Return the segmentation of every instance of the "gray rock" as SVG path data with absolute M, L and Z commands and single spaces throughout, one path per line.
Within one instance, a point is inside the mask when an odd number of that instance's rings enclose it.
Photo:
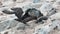
M 39 3 L 41 1 L 39 0 L 33 0 L 33 3 Z
M 35 33 L 33 34 L 47 34 L 56 28 L 57 25 L 57 27 L 60 31 L 60 20 L 54 20 L 53 22 L 48 24 L 49 25 L 45 25 L 42 27 L 35 29 Z
M 53 21 L 54 27 L 56 25 L 58 30 L 60 30 L 60 20 L 55 20 Z
M 56 0 L 56 1 L 53 5 L 53 7 L 57 9 L 57 12 L 60 12 L 60 0 Z
M 7 20 L 0 23 L 0 32 L 5 30 L 8 29 L 15 27 L 18 23 L 17 21 L 13 20 Z
M 60 15 L 59 17 L 60 13 L 60 12 L 58 13 L 56 13 L 50 16 L 51 21 L 52 20 L 56 19 L 60 19 Z
M 51 4 L 49 3 L 44 3 L 40 8 L 41 14 L 42 12 L 45 17 L 52 8 L 53 8 Z
M 22 30 L 20 29 L 24 30 L 25 28 L 25 24 L 21 23 L 18 23 L 16 27 L 17 30 Z
M 53 8 L 48 12 L 47 16 L 50 16 L 58 12 L 55 10 L 57 9 Z

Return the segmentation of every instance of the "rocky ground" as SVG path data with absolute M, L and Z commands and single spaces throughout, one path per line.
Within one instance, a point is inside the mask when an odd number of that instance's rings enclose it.
M 60 34 L 60 0 L 0 0 L 0 34 Z M 36 22 L 35 24 L 36 20 L 32 20 L 26 23 L 31 26 L 28 26 L 22 23 L 15 20 L 13 19 L 17 18 L 14 14 L 10 15 L 12 14 L 6 14 L 2 12 L 4 9 L 8 9 L 11 10 L 9 9 L 14 7 L 21 7 L 23 10 L 24 11 L 28 9 L 29 8 L 35 8 L 41 11 L 41 14 L 42 12 L 44 16 L 48 16 L 48 19 L 47 20 L 43 20 L 44 22 L 42 25 L 40 21 L 37 25 Z M 53 8 L 55 9 L 52 9 Z

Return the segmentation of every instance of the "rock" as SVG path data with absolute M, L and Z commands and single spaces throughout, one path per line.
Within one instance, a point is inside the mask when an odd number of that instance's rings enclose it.
M 33 4 L 35 3 L 31 4 L 33 3 L 29 3 L 29 4 L 22 7 L 24 11 L 25 11 L 30 8 L 35 8 L 39 9 L 41 7 L 42 3 Z
M 50 16 L 49 18 L 52 20 L 56 19 L 60 19 L 60 15 L 59 17 L 60 13 L 60 12 L 58 13 L 56 13 Z
M 9 20 L 13 20 L 17 18 L 14 14 L 10 15 L 6 15 L 0 16 L 0 22 L 3 22 Z M 8 17 L 7 18 L 7 16 L 8 16 Z
M 52 8 L 53 8 L 51 4 L 50 3 L 47 3 L 43 4 L 40 8 L 41 14 L 42 12 L 45 17 Z
M 55 8 L 53 8 L 48 12 L 47 16 L 50 16 L 58 12 L 57 11 Z
M 22 3 L 26 0 L 16 0 L 16 2 L 21 3 Z
M 33 3 L 39 3 L 41 1 L 39 0 L 33 0 Z
M 53 4 L 56 0 L 46 0 L 45 2 Z
M 2 2 L 0 0 L 0 7 L 2 7 Z
M 8 34 L 8 32 L 3 33 L 6 34 Z
M 60 20 L 54 20 L 53 22 L 57 27 L 58 30 L 60 30 Z
M 34 29 L 26 29 L 25 33 L 26 31 L 26 34 L 33 34 Z
M 8 0 L 4 1 L 6 0 L 2 1 L 3 5 L 1 5 L 7 7 L 5 6 L 10 7 L 14 6 L 13 1 L 11 0 L 10 1 Z
M 18 23 L 16 26 L 17 31 L 18 30 L 22 30 L 20 29 L 24 30 L 25 28 L 25 24 L 21 23 Z
M 8 29 L 9 29 L 16 26 L 17 24 L 18 23 L 13 20 L 12 21 L 6 20 L 8 21 L 5 21 L 1 23 L 0 24 L 0 32 L 5 30 Z M 13 26 L 13 24 L 14 24 L 14 25 Z
M 60 12 L 60 0 L 57 0 L 53 5 L 53 7 L 57 9 L 57 12 Z
M 47 24 L 49 25 L 43 25 L 43 27 L 39 27 L 42 25 L 38 26 L 38 29 L 36 26 L 35 33 L 33 34 L 48 34 L 50 32 L 57 26 L 57 27 L 60 26 L 60 24 L 59 26 L 60 22 L 59 24 L 60 20 L 57 20 L 53 21 L 54 22 Z

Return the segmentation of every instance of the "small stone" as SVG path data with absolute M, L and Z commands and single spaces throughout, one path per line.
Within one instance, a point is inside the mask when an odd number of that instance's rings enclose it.
M 3 33 L 6 34 L 8 34 L 8 32 Z

